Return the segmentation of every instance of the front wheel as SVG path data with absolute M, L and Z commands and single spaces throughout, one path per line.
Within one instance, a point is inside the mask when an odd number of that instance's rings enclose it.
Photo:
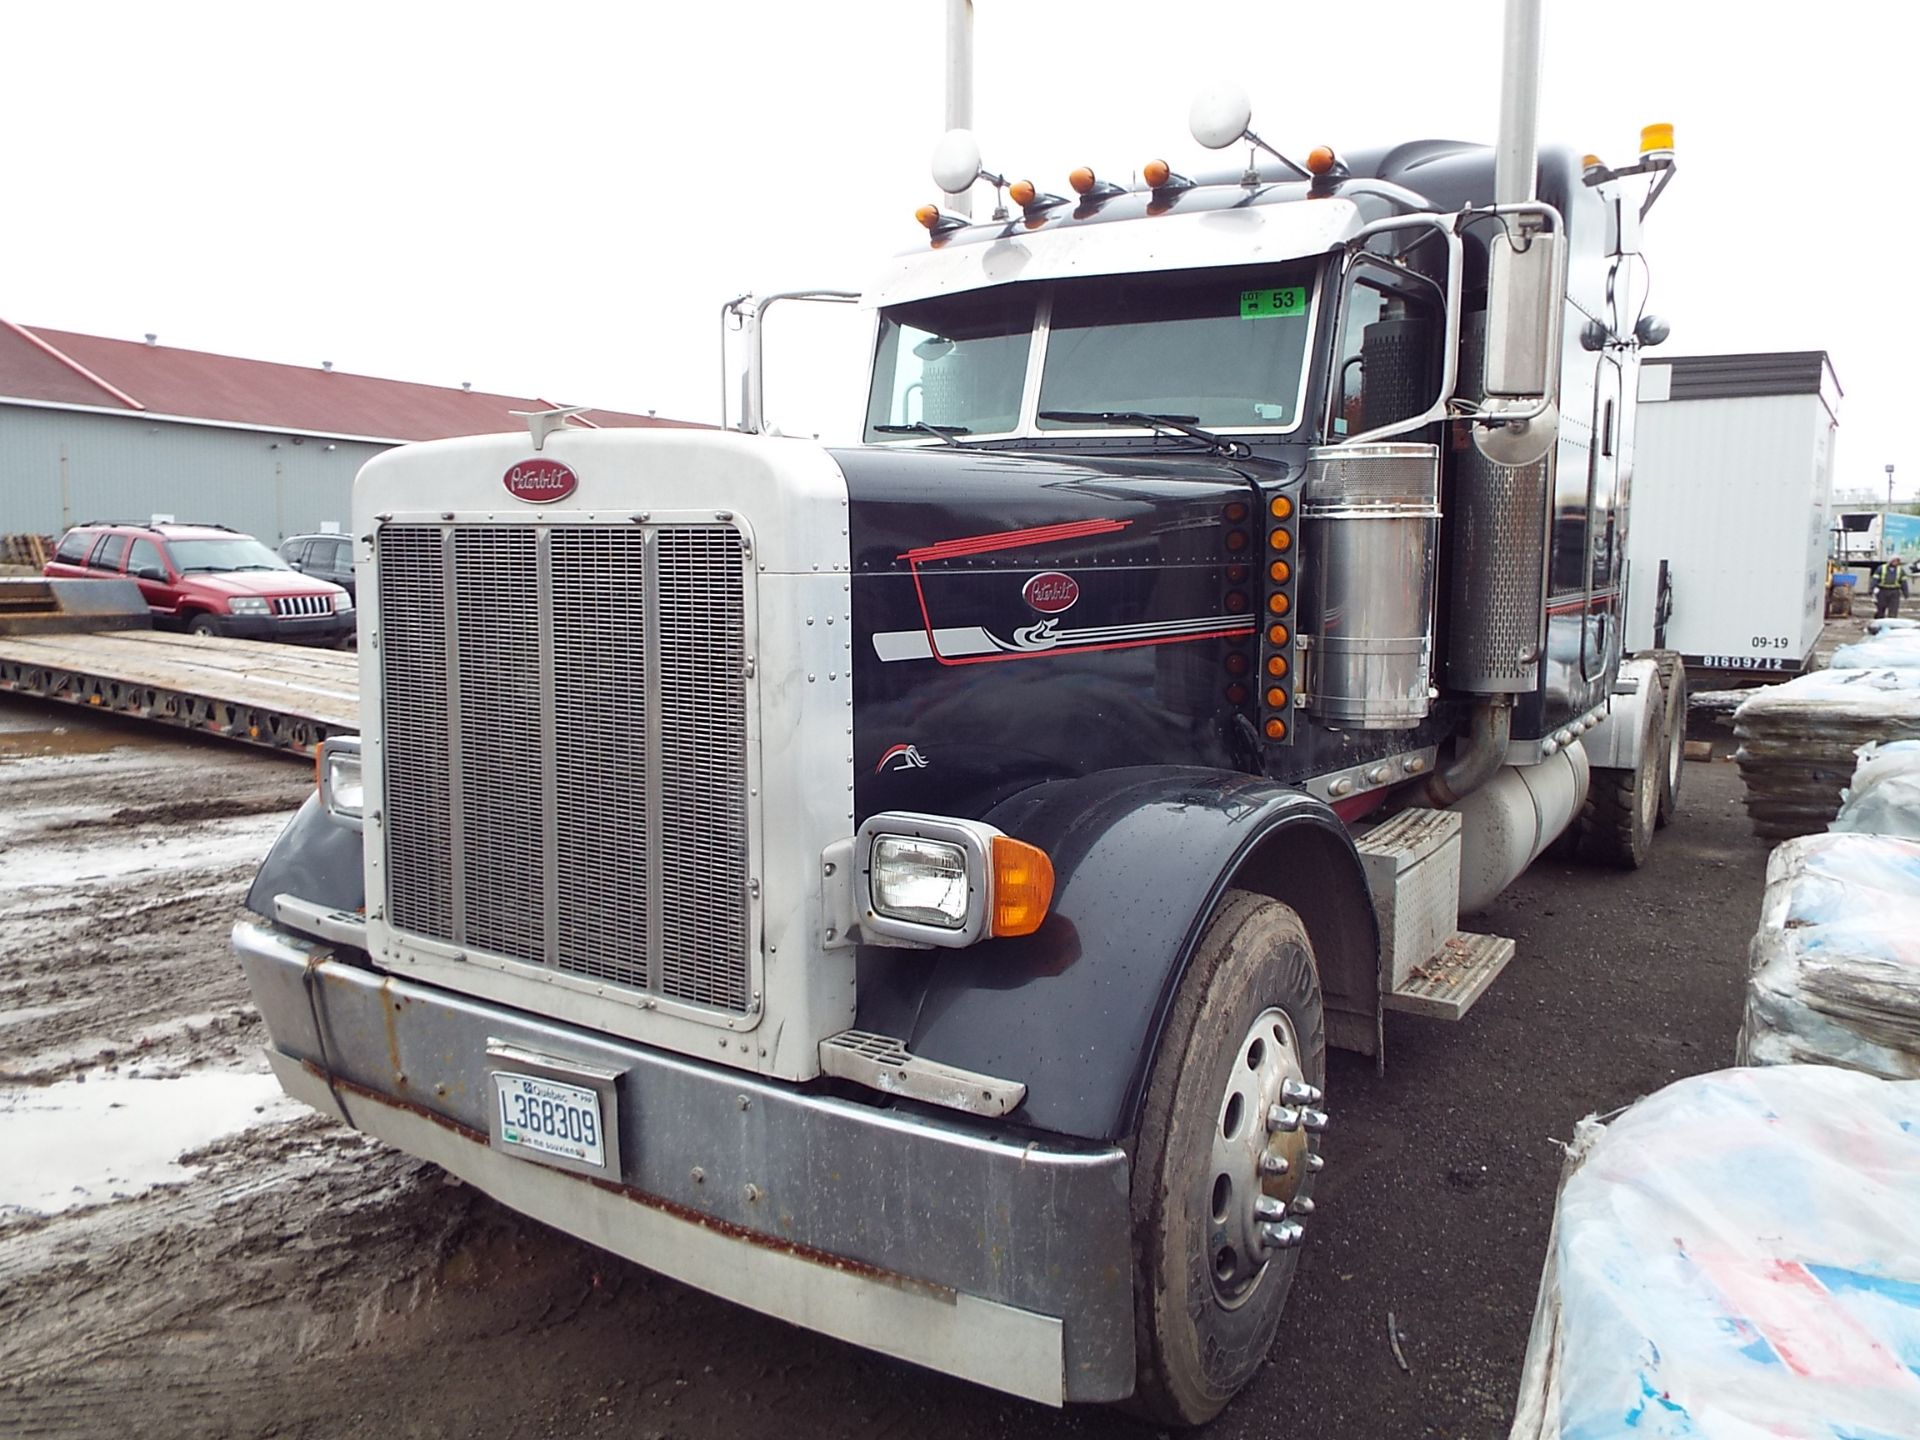
M 1259 1368 L 1268 1353 L 1297 1268 L 1312 1180 L 1321 1163 L 1311 1140 L 1327 1123 L 1317 1106 L 1324 1081 L 1325 1027 L 1316 960 L 1306 928 L 1293 908 L 1264 895 L 1230 890 L 1209 925 L 1176 995 L 1151 1076 L 1135 1147 L 1132 1198 L 1135 1262 L 1137 1378 L 1134 1408 L 1161 1424 L 1192 1427 L 1213 1419 Z
M 187 627 L 190 634 L 201 636 L 217 636 L 220 632 L 217 620 L 211 615 L 203 613 L 194 617 Z

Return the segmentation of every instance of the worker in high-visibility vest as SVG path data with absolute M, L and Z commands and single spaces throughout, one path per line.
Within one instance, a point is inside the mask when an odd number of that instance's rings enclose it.
M 1898 554 L 1887 557 L 1874 571 L 1875 618 L 1899 617 L 1901 599 L 1907 588 L 1907 573 Z

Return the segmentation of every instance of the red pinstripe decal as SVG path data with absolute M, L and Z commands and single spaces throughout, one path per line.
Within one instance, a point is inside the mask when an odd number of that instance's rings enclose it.
M 1015 548 L 1025 545 L 1052 543 L 1115 532 L 1130 526 L 1129 520 L 1095 519 L 1008 531 L 943 541 L 908 551 L 897 557 L 913 564 L 930 561 Z
M 1132 521 L 1101 519 L 1030 528 L 941 542 L 911 550 L 896 558 L 908 560 L 931 657 L 944 666 L 959 666 L 1062 654 L 1079 654 L 1253 634 L 1256 627 L 1251 620 L 1238 623 L 1228 622 L 1231 628 L 1203 632 L 1088 645 L 1070 645 L 1030 651 L 1012 651 L 989 655 L 950 657 L 940 654 L 919 571 L 920 562 L 1015 548 L 1028 544 L 1053 543 L 1099 534 L 1114 533 L 1129 526 Z

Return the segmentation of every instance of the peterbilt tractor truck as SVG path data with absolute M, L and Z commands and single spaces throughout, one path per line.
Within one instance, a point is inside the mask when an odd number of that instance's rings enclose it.
M 1683 677 L 1669 657 L 1621 653 L 1636 356 L 1662 329 L 1641 314 L 1640 220 L 1672 173 L 1671 134 L 1655 126 L 1628 167 L 1534 146 L 1531 119 L 1538 18 L 1524 2 L 1509 12 L 1508 92 L 1498 146 L 1424 140 L 1294 162 L 1255 136 L 1246 99 L 1223 89 L 1195 102 L 1194 139 L 1247 163 L 1190 177 L 1158 161 L 1124 185 L 1081 170 L 1060 195 L 988 172 L 964 133 L 935 152 L 943 192 L 993 184 L 1001 205 L 983 221 L 928 207 L 925 237 L 859 297 L 875 321 L 865 443 L 842 448 L 761 433 L 756 372 L 737 429 L 611 432 L 533 414 L 523 432 L 408 446 L 371 460 L 355 485 L 364 728 L 323 747 L 317 788 L 259 872 L 235 940 L 288 1092 L 558 1228 L 747 1307 L 1048 1404 L 1125 1401 L 1164 1424 L 1211 1419 L 1263 1362 L 1315 1216 L 1327 1045 L 1384 1059 L 1384 1011 L 1457 1017 L 1513 955 L 1512 941 L 1459 927 L 1556 840 L 1634 866 L 1676 798 Z

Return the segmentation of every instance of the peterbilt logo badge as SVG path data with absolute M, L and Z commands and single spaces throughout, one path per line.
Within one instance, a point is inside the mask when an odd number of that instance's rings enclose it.
M 1058 614 L 1072 607 L 1079 597 L 1080 587 L 1074 577 L 1058 572 L 1048 572 L 1032 576 L 1025 583 L 1022 590 L 1023 599 L 1034 610 L 1043 614 Z
M 575 492 L 579 480 L 567 465 L 552 459 L 532 459 L 517 463 L 504 474 L 503 482 L 507 491 L 517 499 L 534 504 L 549 504 L 564 500 Z

